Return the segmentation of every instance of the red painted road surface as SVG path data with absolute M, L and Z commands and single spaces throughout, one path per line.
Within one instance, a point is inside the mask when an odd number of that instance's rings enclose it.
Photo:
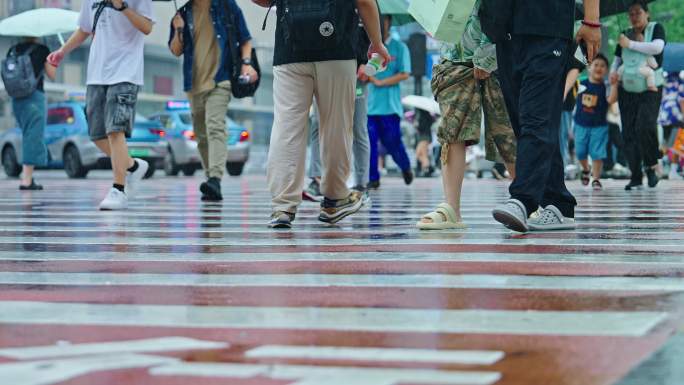
M 507 196 L 505 182 L 467 180 L 462 208 L 468 230 L 422 233 L 413 228 L 416 221 L 441 201 L 439 179 L 420 179 L 410 188 L 388 177 L 362 212 L 331 228 L 316 221 L 317 205 L 304 203 L 292 231 L 271 231 L 264 226 L 270 213 L 264 177 L 225 179 L 223 204 L 200 203 L 195 178 L 158 178 L 148 181 L 127 213 L 102 213 L 95 210 L 108 185 L 106 179 L 65 180 L 47 172 L 44 192 L 19 193 L 13 180 L 0 183 L 0 384 L 16 385 L 353 385 L 624 385 L 681 384 L 672 350 L 684 323 L 684 181 L 664 181 L 657 189 L 625 193 L 621 183 L 608 181 L 606 191 L 595 192 L 570 184 L 579 201 L 577 231 L 520 235 L 506 230 L 491 220 L 490 209 Z M 656 370 L 657 382 L 650 375 L 648 359 L 666 363 Z

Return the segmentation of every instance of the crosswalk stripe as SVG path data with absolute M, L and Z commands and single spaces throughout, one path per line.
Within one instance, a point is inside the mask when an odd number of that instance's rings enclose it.
M 374 348 L 356 348 L 313 346 L 295 346 L 269 345 L 258 347 L 245 352 L 245 357 L 252 358 L 276 358 L 325 360 L 379 362 L 414 362 L 471 365 L 492 365 L 502 359 L 506 353 L 499 351 L 467 351 L 445 350 L 412 349 Z
M 498 372 L 474 371 L 458 371 L 407 369 L 388 369 L 353 367 L 331 367 L 292 365 L 271 365 L 223 364 L 199 363 L 178 363 L 152 368 L 149 373 L 158 376 L 174 376 L 244 378 L 264 377 L 279 380 L 294 380 L 293 385 L 347 385 L 351 384 L 368 385 L 396 385 L 412 383 L 427 383 L 437 385 L 486 385 L 493 384 L 502 377 Z
M 356 275 L 334 274 L 293 274 L 289 275 L 255 274 L 234 275 L 224 274 L 156 274 L 96 273 L 44 273 L 22 272 L 0 272 L 0 284 L 9 285 L 57 285 L 80 286 L 153 286 L 226 287 L 312 287 L 383 288 L 391 287 L 402 288 L 490 289 L 513 290 L 605 291 L 609 292 L 620 291 L 643 291 L 680 292 L 684 291 L 684 280 L 678 278 L 656 277 L 555 277 L 512 275 L 426 275 Z
M 6 309 L 0 315 L 0 323 L 41 324 L 125 325 L 134 326 L 204 328 L 284 329 L 307 330 L 334 330 L 407 333 L 443 333 L 488 334 L 640 337 L 645 335 L 657 325 L 667 319 L 668 314 L 661 312 L 587 312 L 479 310 L 422 310 L 400 309 L 248 307 L 189 306 L 173 305 L 107 305 L 13 301 L 0 301 L 0 308 Z

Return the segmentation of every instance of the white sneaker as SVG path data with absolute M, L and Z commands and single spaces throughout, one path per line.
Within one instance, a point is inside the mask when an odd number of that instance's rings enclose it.
M 104 211 L 115 210 L 123 210 L 127 208 L 128 202 L 128 198 L 126 194 L 113 187 L 112 187 L 105 198 L 100 204 L 99 209 Z
M 576 229 L 576 224 L 574 218 L 568 218 L 563 216 L 559 209 L 552 205 L 550 205 L 541 210 L 540 214 L 532 218 L 532 216 L 528 222 L 529 230 L 538 231 L 571 230 Z
M 523 233 L 529 231 L 527 220 L 527 212 L 523 203 L 516 199 L 509 199 L 509 200 L 495 208 L 492 212 L 494 219 L 511 230 Z
M 147 161 L 137 158 L 133 159 L 138 163 L 138 167 L 135 172 L 128 172 L 126 176 L 125 187 L 126 195 L 132 199 L 137 192 L 139 187 L 140 182 L 143 178 L 149 169 L 149 165 Z

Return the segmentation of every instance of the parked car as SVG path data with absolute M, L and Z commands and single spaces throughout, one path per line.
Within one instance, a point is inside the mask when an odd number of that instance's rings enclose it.
M 88 135 L 88 128 L 84 106 L 77 102 L 64 102 L 49 104 L 45 136 L 45 142 L 48 148 L 48 169 L 64 169 L 70 178 L 85 178 L 90 170 L 112 167 L 109 158 L 97 148 Z M 150 178 L 158 167 L 162 167 L 168 146 L 164 139 L 166 133 L 158 122 L 150 121 L 141 116 L 137 116 L 132 134 L 128 142 L 130 155 L 144 159 L 151 164 L 146 176 Z M 17 177 L 21 174 L 22 140 L 21 128 L 13 128 L 0 135 L 0 151 L 2 163 L 5 173 L 11 177 Z
M 154 114 L 149 119 L 160 123 L 166 132 L 166 139 L 168 143 L 168 149 L 164 167 L 166 174 L 174 176 L 181 172 L 185 175 L 190 176 L 194 174 L 196 170 L 201 169 L 201 162 L 193 129 L 191 113 L 188 102 L 182 101 L 172 101 L 167 103 L 166 111 Z M 249 160 L 250 146 L 250 135 L 248 130 L 228 118 L 227 122 L 228 138 L 227 142 L 228 152 L 228 159 L 225 165 L 230 176 L 238 176 L 242 174 L 245 163 Z

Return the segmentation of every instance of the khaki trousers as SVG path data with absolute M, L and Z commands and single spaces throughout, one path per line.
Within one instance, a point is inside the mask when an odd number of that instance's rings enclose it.
M 231 89 L 230 82 L 222 82 L 213 89 L 205 92 L 194 94 L 188 94 L 192 112 L 193 127 L 203 168 L 207 177 L 222 178 L 226 166 L 227 156 L 227 143 L 226 116 L 231 98 Z
M 350 171 L 351 153 L 353 138 L 353 119 L 355 102 L 356 68 L 356 60 L 288 64 L 274 67 L 274 123 L 271 136 L 267 169 L 267 178 L 271 194 L 274 211 L 281 211 L 295 213 L 302 200 L 301 195 L 304 188 L 306 152 L 308 140 L 309 110 L 315 95 L 320 115 L 320 150 L 323 170 L 322 174 L 321 191 L 325 197 L 336 200 L 345 198 L 350 194 L 346 184 Z

